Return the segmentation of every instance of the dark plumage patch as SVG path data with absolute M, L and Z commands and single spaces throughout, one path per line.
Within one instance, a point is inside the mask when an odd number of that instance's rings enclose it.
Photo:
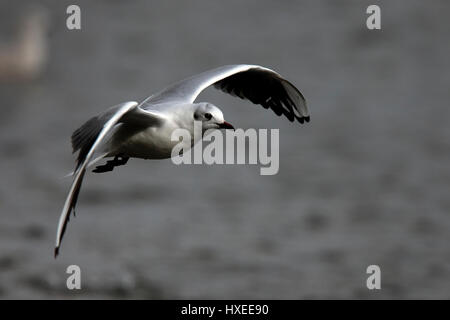
M 74 153 L 80 150 L 77 158 L 76 171 L 79 167 L 86 157 L 88 153 L 102 129 L 107 119 L 103 120 L 97 116 L 90 119 L 79 128 L 73 132 L 71 139 L 73 152 Z
M 305 103 L 303 95 L 289 82 L 269 72 L 262 70 L 256 70 L 252 69 L 246 71 L 240 72 L 226 78 L 215 83 L 214 86 L 224 92 L 240 98 L 250 100 L 252 103 L 260 105 L 267 109 L 272 109 L 275 114 L 279 116 L 283 115 L 292 122 L 296 119 L 299 123 L 309 122 L 309 116 L 302 115 L 298 108 L 287 92 L 286 87 L 294 91 L 302 102 Z

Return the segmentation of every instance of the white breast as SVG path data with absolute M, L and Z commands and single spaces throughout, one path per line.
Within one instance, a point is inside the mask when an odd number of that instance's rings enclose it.
M 162 159 L 171 157 L 174 146 L 180 142 L 178 141 L 172 141 L 171 137 L 174 130 L 179 129 L 176 125 L 169 123 L 161 127 L 153 128 L 153 127 L 145 129 L 131 136 L 122 143 L 117 153 L 121 153 L 130 157 L 149 159 Z M 193 141 L 186 141 L 184 148 L 189 148 L 193 145 Z

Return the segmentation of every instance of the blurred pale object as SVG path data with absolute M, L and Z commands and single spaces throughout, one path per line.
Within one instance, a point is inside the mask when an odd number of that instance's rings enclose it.
M 17 34 L 10 43 L 0 43 L 0 82 L 15 82 L 28 81 L 37 78 L 43 70 L 47 60 L 48 51 L 47 30 L 49 25 L 48 20 L 48 15 L 46 10 L 42 8 L 35 8 L 29 10 L 20 23 Z

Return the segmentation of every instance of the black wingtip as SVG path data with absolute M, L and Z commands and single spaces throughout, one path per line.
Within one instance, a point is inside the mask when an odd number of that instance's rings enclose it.
M 54 252 L 54 258 L 56 259 L 59 253 L 59 247 L 55 247 Z
M 295 116 L 295 117 L 299 123 L 304 124 L 305 122 L 308 123 L 310 122 L 310 116 Z

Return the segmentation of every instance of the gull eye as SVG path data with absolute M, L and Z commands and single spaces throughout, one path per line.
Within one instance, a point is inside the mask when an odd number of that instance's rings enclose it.
M 211 113 L 205 113 L 204 115 L 207 120 L 211 120 L 212 118 L 212 117 Z

